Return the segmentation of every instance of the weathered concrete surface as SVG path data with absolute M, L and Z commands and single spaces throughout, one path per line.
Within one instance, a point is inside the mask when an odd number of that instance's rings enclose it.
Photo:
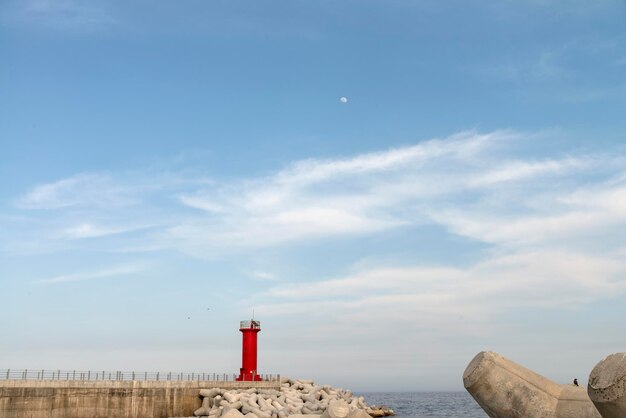
M 350 412 L 350 408 L 348 404 L 345 400 L 341 399 L 331 400 L 328 405 L 328 406 L 321 416 L 321 418 L 346 418 Z
M 584 389 L 573 385 L 559 385 L 493 352 L 481 352 L 474 357 L 467 367 L 463 376 L 464 386 L 490 417 L 495 418 L 601 418 Z
M 223 388 L 242 389 L 254 387 L 259 388 L 276 389 L 280 387 L 280 382 L 210 382 L 188 381 L 45 381 L 8 380 L 0 382 L 0 418 L 156 418 L 176 416 L 189 416 L 201 406 L 201 399 L 198 395 L 200 390 L 218 387 Z
M 597 364 L 590 373 L 587 391 L 589 396 L 601 414 L 603 418 L 621 418 L 626 417 L 626 353 L 616 353 L 608 356 Z

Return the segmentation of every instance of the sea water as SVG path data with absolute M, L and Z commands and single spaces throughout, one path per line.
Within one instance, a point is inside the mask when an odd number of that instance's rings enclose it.
M 396 418 L 481 418 L 487 417 L 486 413 L 482 410 L 471 396 L 466 392 L 372 392 L 368 393 L 359 393 L 359 396 L 364 396 L 365 400 L 368 405 L 385 405 L 393 409 L 396 414 Z

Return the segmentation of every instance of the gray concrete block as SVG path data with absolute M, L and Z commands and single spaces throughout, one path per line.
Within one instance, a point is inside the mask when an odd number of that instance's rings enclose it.
M 626 417 L 626 353 L 616 353 L 608 356 L 597 364 L 590 373 L 587 391 L 589 396 L 601 414 L 603 418 L 622 418 Z
M 468 365 L 463 375 L 464 386 L 490 417 L 495 418 L 601 418 L 584 389 L 571 385 L 560 385 L 493 352 L 480 352 Z

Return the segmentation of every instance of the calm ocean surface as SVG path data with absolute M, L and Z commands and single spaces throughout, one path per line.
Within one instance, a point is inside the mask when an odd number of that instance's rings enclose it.
M 441 418 L 486 418 L 487 416 L 470 395 L 466 392 L 395 392 L 391 393 L 375 392 L 361 393 L 357 394 L 364 397 L 366 402 L 370 405 L 385 405 L 393 409 L 396 414 L 396 418 L 430 418 L 434 417 Z

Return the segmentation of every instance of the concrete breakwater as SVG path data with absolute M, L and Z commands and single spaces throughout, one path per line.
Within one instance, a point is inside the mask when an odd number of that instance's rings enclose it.
M 5 418 L 162 418 L 172 416 L 189 416 L 201 406 L 200 390 L 219 387 L 227 389 L 245 390 L 250 388 L 265 389 L 280 389 L 280 383 L 276 381 L 268 382 L 176 381 L 65 381 L 0 380 L 0 417 Z
M 237 414 L 251 418 L 309 418 L 339 418 L 366 418 L 393 415 L 392 410 L 367 406 L 363 397 L 354 396 L 350 391 L 334 388 L 328 385 L 320 386 L 309 380 L 292 380 L 284 378 L 279 381 L 244 382 L 230 381 L 148 381 L 10 380 L 0 380 L 0 418 L 156 418 L 202 416 L 214 418 L 238 418 Z
M 202 406 L 193 412 L 195 417 L 214 418 L 301 418 L 305 416 L 309 418 L 368 418 L 372 416 L 378 416 L 395 415 L 391 409 L 375 408 L 368 406 L 363 397 L 354 396 L 351 391 L 334 388 L 329 385 L 320 386 L 315 384 L 312 380 L 294 380 L 282 377 L 280 389 L 251 388 L 246 390 L 219 388 L 201 390 Z

